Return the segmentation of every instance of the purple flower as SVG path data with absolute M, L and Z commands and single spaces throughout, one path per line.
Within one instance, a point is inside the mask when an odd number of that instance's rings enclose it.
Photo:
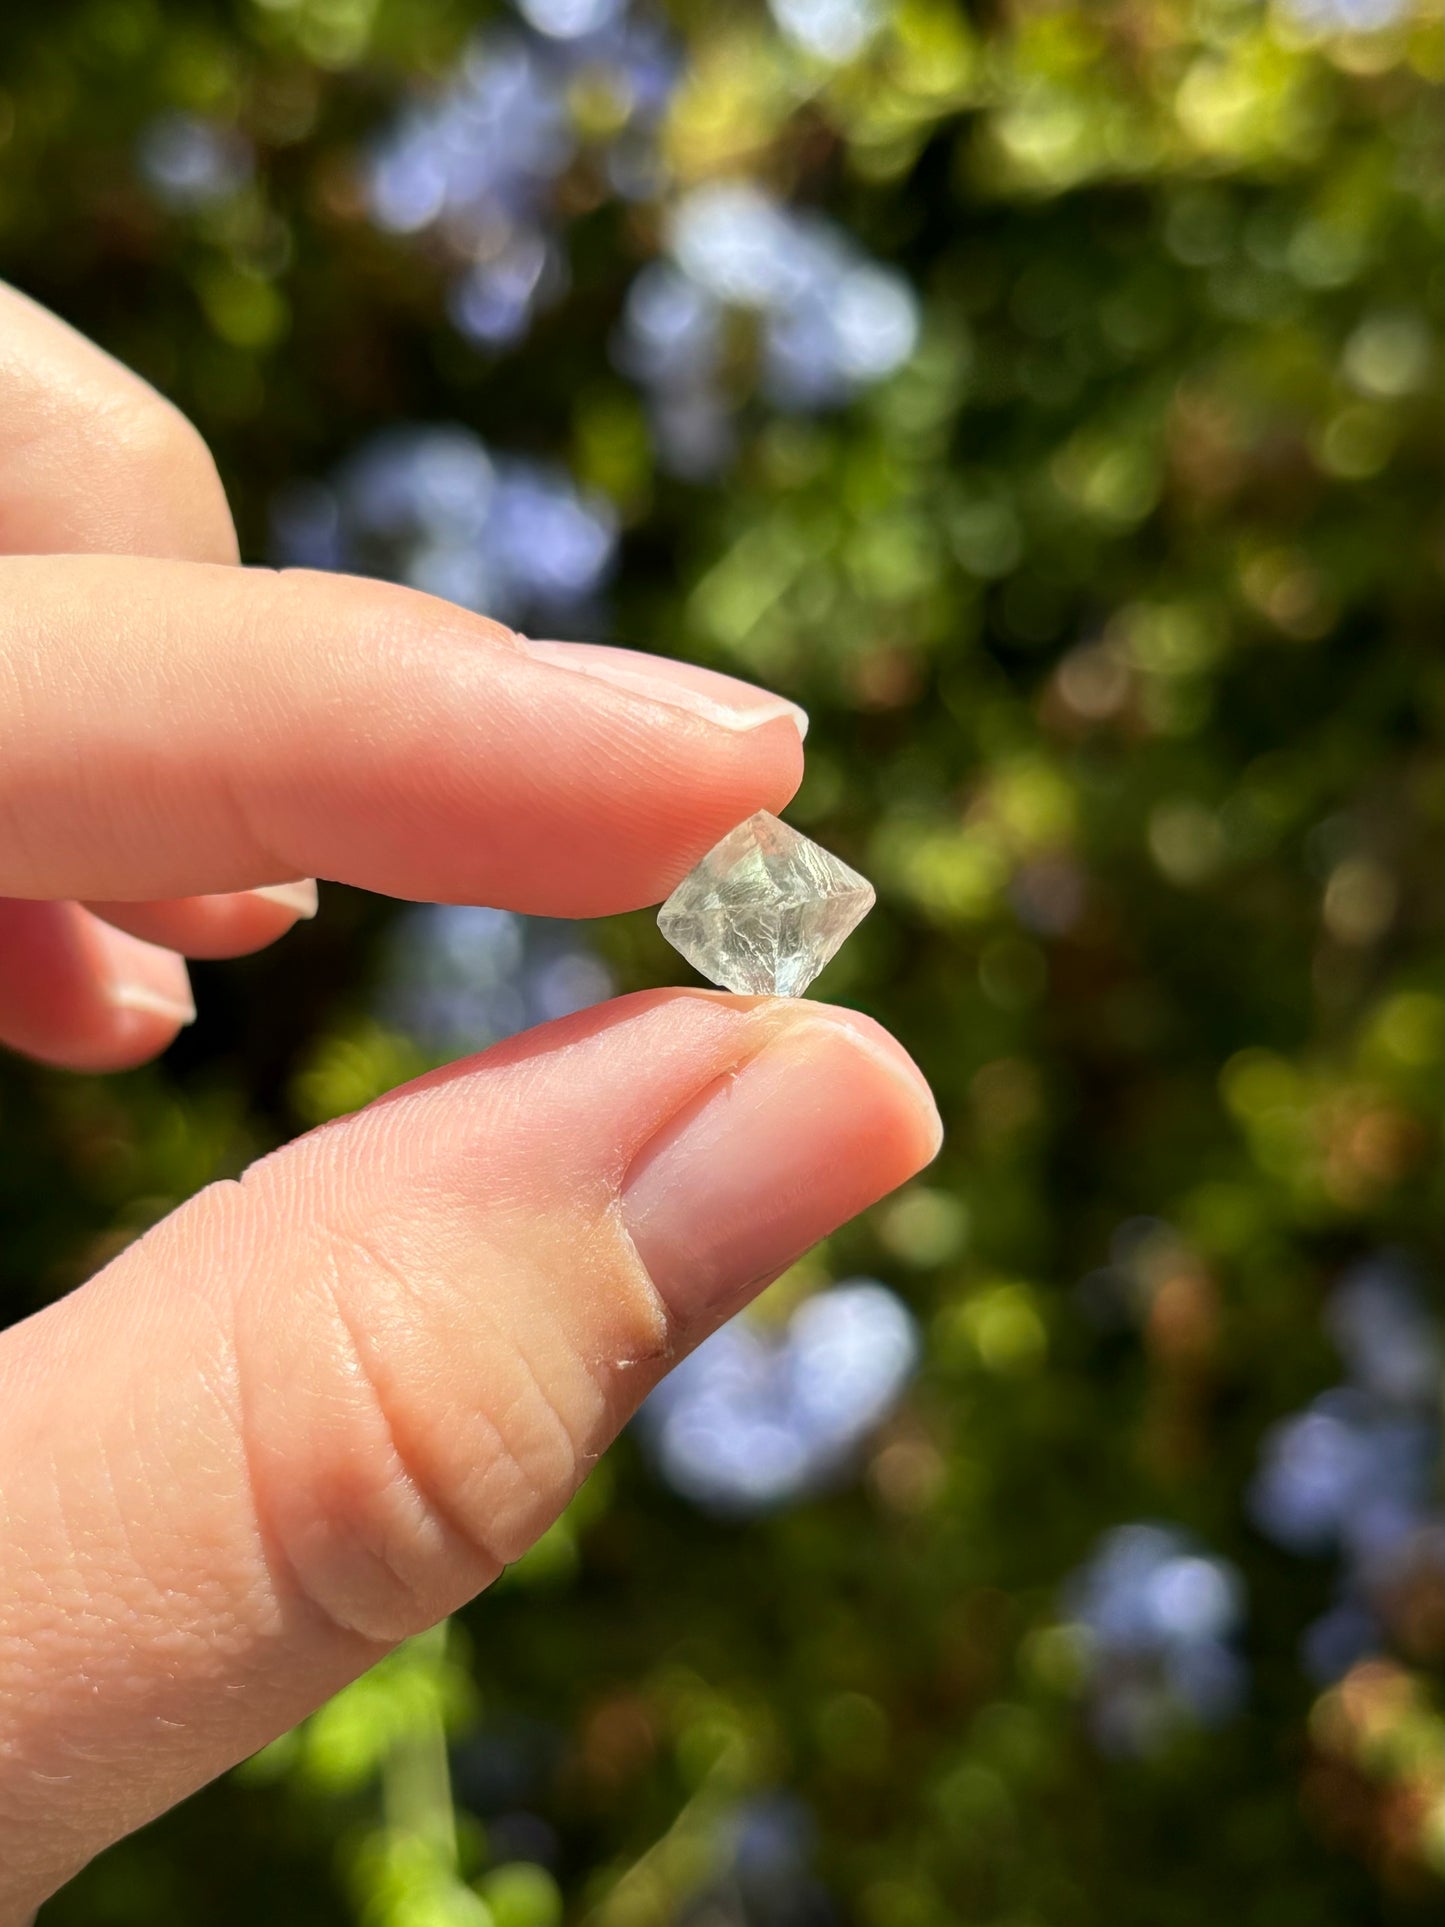
M 746 1319 L 734 1319 L 679 1364 L 646 1401 L 637 1423 L 662 1477 L 685 1497 L 718 1513 L 746 1514 L 767 1509 L 826 1487 L 889 1411 L 918 1364 L 918 1338 L 912 1316 L 892 1292 L 872 1280 L 858 1280 L 832 1287 L 802 1302 L 783 1334 L 773 1337 Z
M 480 906 L 422 905 L 405 910 L 394 926 L 385 956 L 378 994 L 378 1013 L 439 1057 L 478 1049 L 528 1026 L 580 1010 L 612 994 L 611 975 L 572 926 Z
M 613 25 L 625 11 L 627 0 L 517 0 L 518 9 L 529 24 L 542 34 L 560 40 L 578 40 Z
M 381 432 L 343 463 L 329 483 L 292 484 L 272 505 L 272 552 L 281 563 L 349 569 L 388 577 L 505 620 L 561 617 L 575 623 L 593 601 L 612 568 L 617 546 L 616 518 L 605 500 L 580 493 L 562 471 L 492 456 L 473 432 L 458 425 L 406 426 Z
M 1429 1407 L 1437 1395 L 1441 1362 L 1440 1337 L 1421 1302 L 1405 1262 L 1388 1255 L 1353 1268 L 1336 1289 L 1327 1308 L 1326 1325 L 1349 1370 L 1353 1383 L 1395 1405 Z
M 1388 1255 L 1355 1267 L 1337 1286 L 1325 1319 L 1345 1362 L 1350 1382 L 1319 1395 L 1306 1410 L 1278 1422 L 1265 1436 L 1247 1502 L 1256 1526 L 1284 1549 L 1301 1554 L 1336 1554 L 1343 1563 L 1337 1604 L 1306 1631 L 1301 1649 L 1306 1669 L 1319 1680 L 1338 1677 L 1358 1658 L 1384 1646 L 1393 1600 L 1423 1568 L 1445 1562 L 1445 1525 L 1433 1496 L 1439 1431 L 1433 1405 L 1440 1353 L 1438 1336 L 1401 1261 Z
M 202 208 L 227 198 L 249 183 L 254 168 L 250 142 L 237 130 L 179 110 L 159 114 L 143 131 L 138 146 L 138 166 L 143 179 L 161 202 L 175 210 Z
M 1286 0 L 1287 8 L 1304 24 L 1321 29 L 1360 32 L 1377 31 L 1395 25 L 1411 12 L 1411 0 Z
M 511 233 L 505 245 L 494 257 L 473 263 L 453 286 L 448 301 L 448 312 L 459 332 L 474 343 L 497 347 L 522 338 L 536 306 L 557 293 L 565 283 L 565 270 L 551 242 L 542 233 L 525 229 Z
M 782 33 L 806 52 L 832 64 L 846 62 L 862 51 L 881 25 L 881 9 L 877 0 L 769 0 L 770 9 Z
M 673 208 L 668 229 L 669 260 L 645 267 L 630 290 L 613 353 L 620 367 L 649 391 L 654 438 L 660 458 L 673 472 L 700 478 L 720 467 L 732 450 L 729 422 L 737 401 L 723 389 L 725 325 L 729 310 L 752 316 L 761 352 L 761 388 L 766 399 L 783 408 L 809 412 L 841 404 L 901 366 L 913 352 L 918 336 L 918 306 L 913 291 L 897 273 L 867 260 L 844 231 L 819 216 L 788 207 L 751 182 L 712 182 L 687 193 Z
M 1251 1489 L 1251 1510 L 1258 1526 L 1287 1550 L 1320 1553 L 1343 1546 L 1361 1555 L 1380 1548 L 1422 1509 L 1428 1493 L 1432 1456 L 1430 1427 L 1423 1421 L 1395 1416 L 1368 1394 L 1348 1386 L 1324 1393 L 1304 1412 L 1281 1422 L 1265 1436 L 1259 1472 Z
M 644 193 L 658 181 L 654 134 L 681 71 L 671 39 L 653 22 L 628 18 L 625 0 L 518 0 L 526 27 L 476 38 L 442 87 L 415 99 L 374 143 L 364 178 L 372 217 L 378 226 L 401 237 L 431 232 L 455 266 L 447 309 L 460 334 L 479 347 L 499 351 L 523 337 L 537 311 L 558 301 L 568 284 L 565 220 L 558 203 L 558 185 L 585 146 L 601 146 L 619 193 Z M 588 135 L 573 111 L 573 86 L 581 75 L 608 87 L 617 104 L 616 122 L 605 135 Z
M 1064 1593 L 1067 1613 L 1085 1637 L 1090 1723 L 1104 1750 L 1136 1756 L 1153 1752 L 1185 1721 L 1218 1724 L 1238 1710 L 1246 1685 L 1245 1667 L 1233 1643 L 1244 1618 L 1242 1582 L 1235 1568 L 1171 1526 L 1141 1521 L 1106 1532 L 1087 1564 L 1070 1581 Z

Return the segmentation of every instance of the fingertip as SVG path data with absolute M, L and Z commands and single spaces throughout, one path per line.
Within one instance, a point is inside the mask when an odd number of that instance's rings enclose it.
M 77 1035 L 71 1067 L 96 1072 L 118 1071 L 142 1064 L 166 1050 L 181 1030 L 195 1022 L 196 1009 L 185 961 L 173 951 L 95 922 L 96 938 L 93 949 L 101 999 L 92 1019 Z
M 645 903 L 660 901 L 730 832 L 760 810 L 779 816 L 796 795 L 805 773 L 803 733 L 788 704 L 748 729 L 709 729 L 706 755 L 708 781 L 698 780 L 704 757 L 694 750 L 691 807 L 687 818 L 674 804 L 674 856 L 656 875 Z M 685 843 L 682 839 L 682 823 L 689 825 Z
M 765 805 L 776 815 L 792 800 L 801 784 L 805 766 L 804 742 L 807 720 L 804 712 L 797 711 L 803 718 L 802 724 L 790 713 L 778 713 L 750 733 L 768 753 L 780 799 L 777 805 Z M 796 706 L 788 705 L 789 712 Z
M 800 740 L 806 737 L 809 721 L 807 711 L 790 699 L 741 679 L 689 662 L 609 645 L 532 639 L 518 635 L 514 643 L 525 655 L 568 670 L 735 731 L 749 731 L 780 718 L 790 721 Z
M 86 1074 L 107 1075 L 135 1069 L 162 1055 L 195 1016 L 180 1016 L 174 1007 L 158 1001 L 149 1005 L 138 993 L 134 1002 L 114 1001 L 110 1023 L 90 1035 L 62 1044 L 58 1052 L 48 1060 L 58 1068 Z
M 879 1022 L 862 1012 L 845 1006 L 808 1003 L 806 1007 L 819 1021 L 835 1026 L 851 1040 L 853 1046 L 871 1058 L 895 1080 L 903 1097 L 903 1115 L 910 1128 L 910 1139 L 916 1149 L 919 1169 L 936 1158 L 944 1139 L 944 1127 L 931 1086 L 910 1053 Z
M 185 964 L 177 954 L 109 926 L 77 904 L 7 900 L 0 902 L 0 1042 L 53 1067 L 94 1074 L 131 1069 L 161 1053 L 196 1015 Z
M 859 1012 L 778 999 L 764 1012 L 764 1043 L 693 1096 L 650 1141 L 628 1170 L 623 1209 L 637 1249 L 680 1333 L 695 1335 L 732 1310 L 805 1249 L 912 1176 L 935 1156 L 942 1136 L 935 1104 L 916 1066 L 890 1035 Z
M 287 934 L 298 922 L 314 919 L 318 909 L 317 884 L 309 879 L 243 891 L 139 902 L 90 901 L 86 907 L 108 925 L 150 943 L 198 960 L 228 959 L 256 952 Z

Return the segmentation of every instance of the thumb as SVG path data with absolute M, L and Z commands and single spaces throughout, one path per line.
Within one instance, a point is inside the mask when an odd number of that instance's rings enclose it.
M 460 1605 L 536 1539 L 664 1368 L 829 1229 L 910 1175 L 937 1149 L 938 1120 L 921 1078 L 901 1050 L 866 1018 L 822 1006 L 669 991 L 630 998 L 552 1025 L 403 1089 L 200 1195 L 77 1292 L 0 1341 L 0 1921 L 18 1920 L 96 1851 L 292 1724 L 392 1644 Z

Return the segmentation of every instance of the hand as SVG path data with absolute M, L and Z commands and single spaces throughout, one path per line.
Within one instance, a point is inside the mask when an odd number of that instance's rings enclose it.
M 868 1019 L 822 1006 L 678 990 L 631 996 L 516 1039 L 406 1087 L 206 1190 L 76 1292 L 0 1338 L 0 1923 L 15 1923 L 100 1848 L 284 1730 L 400 1640 L 462 1604 L 537 1538 L 661 1372 L 819 1237 L 925 1164 L 939 1141 L 933 1102 L 908 1057 Z M 164 1048 L 192 1009 L 183 956 L 228 956 L 273 940 L 311 907 L 314 874 L 401 896 L 483 902 L 554 915 L 601 915 L 658 900 L 719 835 L 757 808 L 781 809 L 801 774 L 801 735 L 792 705 L 733 679 L 626 652 L 523 641 L 450 605 L 372 581 L 245 570 L 211 459 L 192 429 L 145 386 L 28 301 L 0 292 L 0 1040 L 56 1064 L 94 1071 L 134 1064 Z

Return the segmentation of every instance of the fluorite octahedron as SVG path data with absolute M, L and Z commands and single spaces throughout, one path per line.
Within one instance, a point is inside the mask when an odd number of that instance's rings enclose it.
M 759 811 L 724 837 L 678 885 L 659 910 L 658 924 L 667 941 L 715 985 L 743 994 L 800 996 L 876 902 L 874 891 L 865 879 L 827 851 L 767 812 Z

